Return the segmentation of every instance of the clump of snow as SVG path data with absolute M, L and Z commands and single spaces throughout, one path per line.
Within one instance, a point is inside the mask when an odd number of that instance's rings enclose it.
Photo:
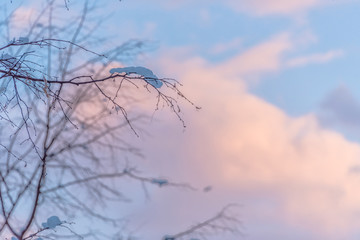
M 48 228 L 52 229 L 61 224 L 62 224 L 62 223 L 58 217 L 56 216 L 52 216 L 48 218 L 47 221 L 48 222 L 42 223 L 42 225 L 44 228 Z
M 21 43 L 29 43 L 29 38 L 25 37 L 19 37 L 18 42 Z
M 11 40 L 10 40 L 8 44 L 24 44 L 29 43 L 29 38 L 27 37 L 19 37 L 17 41 L 15 37 Z
M 163 83 L 151 70 L 144 67 L 137 66 L 139 67 L 132 67 L 116 68 L 112 68 L 110 71 L 111 75 L 112 74 L 116 72 L 122 74 L 120 73 L 125 73 L 125 75 L 129 75 L 134 74 L 139 75 L 143 77 L 145 81 L 151 85 L 156 88 L 160 88 L 163 84 Z
M 157 179 L 155 178 L 151 180 L 152 183 L 157 184 L 161 187 L 161 186 L 166 185 L 169 183 L 168 180 L 164 179 Z
M 175 240 L 175 237 L 167 235 L 164 237 L 164 240 Z
M 207 186 L 203 188 L 203 191 L 206 192 L 210 192 L 212 190 L 212 186 Z
M 13 67 L 13 66 L 17 61 L 16 57 L 14 57 L 7 53 L 3 54 L 2 54 L 0 58 L 0 61 L 8 67 Z

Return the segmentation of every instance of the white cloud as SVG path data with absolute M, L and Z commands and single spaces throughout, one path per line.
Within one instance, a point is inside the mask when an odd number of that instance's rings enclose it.
M 296 13 L 300 13 L 307 10 L 320 5 L 325 2 L 321 0 L 294 0 L 288 1 L 290 0 L 257 0 L 247 1 L 227 0 L 226 2 L 231 6 L 240 11 L 249 12 L 249 13 L 262 16 L 263 15 L 277 14 L 284 15 L 288 15 Z
M 184 7 L 188 7 L 201 6 L 215 4 L 226 5 L 237 11 L 246 13 L 257 16 L 274 15 L 284 15 L 291 16 L 303 13 L 313 8 L 318 7 L 322 5 L 329 4 L 333 4 L 335 3 L 324 0 L 258 0 L 251 0 L 246 1 L 232 0 L 225 0 L 221 1 L 211 0 L 200 0 L 194 1 L 188 0 L 176 1 L 156 0 L 157 4 L 160 4 L 170 10 L 176 9 Z M 145 3 L 147 1 L 141 0 Z
M 291 59 L 287 62 L 287 66 L 292 67 L 296 67 L 305 65 L 309 64 L 320 63 L 325 63 L 337 58 L 341 57 L 344 54 L 342 50 L 332 50 L 325 53 L 318 53 L 305 56 L 303 56 Z

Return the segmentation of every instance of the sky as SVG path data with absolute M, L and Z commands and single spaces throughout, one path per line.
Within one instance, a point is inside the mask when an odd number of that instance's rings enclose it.
M 358 168 L 360 159 L 359 130 L 360 111 L 358 62 L 360 54 L 358 1 L 288 1 L 278 0 L 230 1 L 180 1 L 173 3 L 166 1 L 127 1 L 121 7 L 125 15 L 118 17 L 122 29 L 130 27 L 135 37 L 150 39 L 158 42 L 159 48 L 144 58 L 143 62 L 161 76 L 174 77 L 184 84 L 184 93 L 203 109 L 199 111 L 192 111 L 191 107 L 185 107 L 184 117 L 188 126 L 185 132 L 165 113 L 155 113 L 162 120 L 150 125 L 153 137 L 142 141 L 145 153 L 149 154 L 149 166 L 162 176 L 171 176 L 171 179 L 189 181 L 200 188 L 210 184 L 214 188 L 208 193 L 153 193 L 151 207 L 162 209 L 163 205 L 170 208 L 160 226 L 168 225 L 168 219 L 174 219 L 173 231 L 197 219 L 206 218 L 226 203 L 235 202 L 242 205 L 238 211 L 243 224 L 243 236 L 229 236 L 229 239 L 358 239 L 360 235 L 360 197 L 358 190 L 360 186 Z M 148 229 L 157 229 L 158 223 L 149 224 Z M 184 208 L 193 213 L 182 214 Z M 130 17 L 135 11 L 137 18 Z
M 139 237 L 146 239 L 160 239 L 165 232 L 176 233 L 197 222 L 212 216 L 228 203 L 236 203 L 240 206 L 236 210 L 242 223 L 241 228 L 242 235 L 217 236 L 212 239 L 240 239 L 257 240 L 300 239 L 317 240 L 360 239 L 360 99 L 360 67 L 360 17 L 359 12 L 360 2 L 355 0 L 246 0 L 242 1 L 230 0 L 217 1 L 193 0 L 172 1 L 158 0 L 124 0 L 110 2 L 104 7 L 113 13 L 100 33 L 116 36 L 115 41 L 122 42 L 128 39 L 142 39 L 150 41 L 154 46 L 151 50 L 128 62 L 129 66 L 146 66 L 158 76 L 174 78 L 183 84 L 182 90 L 190 100 L 203 109 L 198 111 L 190 104 L 182 102 L 182 114 L 187 126 L 185 130 L 175 116 L 165 109 L 158 111 L 144 109 L 154 116 L 147 126 L 148 135 L 129 137 L 129 141 L 141 147 L 146 158 L 140 165 L 142 169 L 175 182 L 187 182 L 196 187 L 198 191 L 149 187 L 150 200 L 136 189 L 130 191 L 134 201 L 126 206 L 115 206 L 111 211 L 125 212 L 131 216 L 130 228 L 139 229 Z M 210 192 L 201 191 L 205 186 L 213 186 Z

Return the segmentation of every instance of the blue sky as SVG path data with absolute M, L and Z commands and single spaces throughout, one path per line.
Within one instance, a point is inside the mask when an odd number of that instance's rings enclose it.
M 360 83 L 360 28 L 359 1 L 315 0 L 303 0 L 205 1 L 125 0 L 120 2 L 108 0 L 101 10 L 112 14 L 98 34 L 113 37 L 99 49 L 131 39 L 143 39 L 149 41 L 151 50 L 132 60 L 118 65 L 148 66 L 157 76 L 175 78 L 184 84 L 182 90 L 193 101 L 202 107 L 202 111 L 196 111 L 184 102 L 183 113 L 188 127 L 185 132 L 175 117 L 165 110 L 153 112 L 153 108 L 144 108 L 144 112 L 153 114 L 155 121 L 150 121 L 148 130 L 151 136 L 143 136 L 138 139 L 129 136 L 129 141 L 142 147 L 148 161 L 138 163 L 145 170 L 174 181 L 188 181 L 200 189 L 211 184 L 214 189 L 208 193 L 170 190 L 150 188 L 151 201 L 144 200 L 144 196 L 134 189 L 129 191 L 135 201 L 129 206 L 114 206 L 115 211 L 133 211 L 132 229 L 141 226 L 139 232 L 148 239 L 159 239 L 165 228 L 169 233 L 180 231 L 197 221 L 210 216 L 228 202 L 236 202 L 242 205 L 239 211 L 243 225 L 244 239 L 254 240 L 291 239 L 358 239 L 360 226 L 360 180 L 358 174 L 351 171 L 360 165 Z M 218 236 L 213 239 L 241 239 L 241 236 Z M 33 6 L 27 1 L 22 4 L 24 13 Z M 77 10 L 75 6 L 69 10 L 71 15 Z

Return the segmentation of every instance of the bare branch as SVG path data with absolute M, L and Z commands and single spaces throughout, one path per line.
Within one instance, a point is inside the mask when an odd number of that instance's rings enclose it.
M 224 233 L 228 232 L 234 234 L 239 234 L 242 232 L 237 228 L 241 225 L 241 221 L 236 217 L 231 215 L 231 208 L 239 206 L 236 204 L 229 204 L 223 208 L 220 212 L 213 217 L 194 225 L 183 231 L 173 235 L 164 237 L 164 240 L 178 240 L 186 238 L 184 237 L 196 236 L 202 238 L 200 239 L 205 239 L 208 234 L 215 233 Z

